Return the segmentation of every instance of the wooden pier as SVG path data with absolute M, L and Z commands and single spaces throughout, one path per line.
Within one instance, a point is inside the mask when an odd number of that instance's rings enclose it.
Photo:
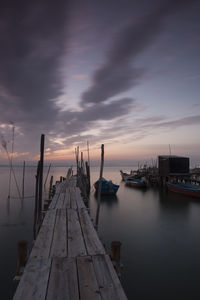
M 99 300 L 103 299 L 112 300 L 123 300 L 127 299 L 109 256 L 105 253 L 105 249 L 100 241 L 92 223 L 90 217 L 82 199 L 79 188 L 76 187 L 76 176 L 65 180 L 57 186 L 55 194 L 47 211 L 27 262 L 25 269 L 13 299 L 16 300 L 72 300 Z

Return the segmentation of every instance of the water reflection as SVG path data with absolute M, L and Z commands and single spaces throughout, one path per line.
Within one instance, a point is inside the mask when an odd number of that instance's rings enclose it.
M 115 206 L 118 205 L 118 199 L 117 195 L 101 195 L 101 204 L 105 205 L 109 207 Z M 94 198 L 97 202 L 98 196 L 98 195 L 96 191 L 94 194 Z
M 180 216 L 185 218 L 187 213 L 189 213 L 190 199 L 187 198 L 189 197 L 184 197 L 183 195 L 169 192 L 165 189 L 159 189 L 158 192 L 160 208 L 163 216 L 163 213 L 167 213 L 165 214 L 174 213 L 178 216 L 176 217 L 180 217 Z
M 8 217 L 10 214 L 10 198 L 8 195 L 6 203 L 7 202 L 6 204 L 8 205 L 6 205 L 7 215 Z
M 148 188 L 142 188 L 127 186 L 125 183 L 124 185 L 125 189 L 130 190 L 136 191 L 142 194 L 145 194 L 148 190 Z

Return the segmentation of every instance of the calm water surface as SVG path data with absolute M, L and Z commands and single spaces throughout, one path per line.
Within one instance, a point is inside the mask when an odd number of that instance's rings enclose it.
M 200 299 L 200 202 L 192 200 L 187 197 L 170 193 L 153 188 L 143 191 L 125 186 L 121 180 L 118 167 L 104 167 L 104 177 L 120 185 L 116 198 L 102 199 L 100 212 L 99 227 L 99 236 L 108 249 L 111 241 L 118 240 L 122 242 L 121 255 L 124 271 L 122 278 L 122 283 L 129 300 L 134 299 Z M 0 268 L 0 299 L 6 300 L 12 298 L 12 280 L 16 272 L 17 256 L 17 242 L 21 239 L 27 239 L 31 247 L 34 203 L 34 185 L 36 168 L 32 167 L 26 169 L 25 198 L 23 202 L 18 199 L 14 183 L 10 201 L 8 201 L 8 169 L 0 167 L 0 186 L 1 190 L 0 199 Z M 52 168 L 50 174 L 57 180 L 66 174 L 66 168 Z M 97 202 L 92 188 L 90 201 L 91 215 L 95 217 Z M 92 168 L 92 183 L 99 177 L 99 168 Z M 15 168 L 19 185 L 21 180 L 22 168 Z M 44 169 L 44 176 L 48 170 Z

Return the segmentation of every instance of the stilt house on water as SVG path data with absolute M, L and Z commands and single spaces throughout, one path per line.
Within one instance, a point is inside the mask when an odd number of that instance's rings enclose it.
M 164 155 L 162 156 L 158 156 L 158 160 L 159 178 L 160 176 L 161 183 L 165 185 L 166 182 L 169 181 L 174 180 L 172 179 L 188 180 L 190 176 L 189 165 L 189 159 L 188 157 L 184 157 L 168 155 Z

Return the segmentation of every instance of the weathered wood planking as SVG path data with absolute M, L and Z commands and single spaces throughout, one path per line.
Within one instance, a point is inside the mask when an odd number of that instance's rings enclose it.
M 57 204 L 58 201 L 61 194 L 61 193 L 65 193 L 66 192 L 67 180 L 66 180 L 61 183 L 56 185 L 56 191 L 53 198 L 52 199 L 51 203 L 49 207 L 49 209 L 54 209 Z
M 85 256 L 87 257 L 77 257 L 77 265 L 79 281 L 80 297 L 81 300 L 101 300 L 101 298 L 98 284 L 96 278 L 94 269 L 91 257 L 89 256 Z
M 75 258 L 53 258 L 52 266 L 51 271 L 48 288 L 47 296 L 46 300 L 79 300 L 79 291 L 77 275 L 77 271 Z
M 113 300 L 123 300 L 127 299 L 125 295 L 122 290 L 120 282 L 117 276 L 116 277 L 116 273 L 112 264 L 108 263 L 108 259 L 109 261 L 111 259 L 106 255 L 99 255 L 95 256 L 92 256 L 92 259 L 98 284 L 100 288 L 100 292 L 102 300 L 108 300 L 106 299 Z
M 61 192 L 57 201 L 56 205 L 56 209 L 62 209 L 64 204 L 65 198 L 65 193 Z
M 67 255 L 67 225 L 66 210 L 58 209 L 57 211 L 53 237 L 50 254 L 51 257 L 66 257 Z
M 78 209 L 85 208 L 85 205 L 82 198 L 80 189 L 77 187 L 75 189 L 75 195 L 77 207 Z
M 122 300 L 127 300 L 127 298 L 122 287 L 119 279 L 117 275 L 116 271 L 115 271 L 109 256 L 107 255 L 105 255 L 105 260 L 109 269 L 111 275 L 116 291 L 119 296 L 119 299 Z
M 26 299 L 33 300 L 51 300 L 55 299 L 64 300 L 115 300 L 127 300 L 111 261 L 98 237 L 97 233 L 93 226 L 81 196 L 80 189 L 76 187 L 76 178 L 74 177 L 59 184 L 49 210 L 47 212 L 29 258 L 26 268 L 19 286 L 15 295 L 14 300 L 22 300 Z
M 86 208 L 81 208 L 78 213 L 81 225 L 84 238 L 86 246 L 87 251 L 89 255 L 104 254 L 105 254 L 105 250 L 101 242 L 100 241 L 96 231 L 91 221 L 87 211 Z
M 67 211 L 68 225 L 68 255 L 69 257 L 73 257 L 87 255 L 87 254 L 83 237 L 79 220 L 77 213 L 78 212 L 72 209 L 68 209 Z
M 38 258 L 42 257 L 45 258 L 49 257 L 50 249 L 52 241 L 56 216 L 56 210 L 48 210 L 46 214 L 44 220 L 37 237 L 30 255 L 31 258 Z
M 51 264 L 51 259 L 36 259 L 32 258 L 31 260 L 30 258 L 27 264 L 23 275 L 13 299 L 14 300 L 45 300 L 46 296 L 46 292 L 48 283 L 49 276 Z
M 65 197 L 63 204 L 63 209 L 69 209 L 70 207 L 70 192 L 69 187 L 67 187 Z
M 77 189 L 73 186 L 71 187 L 70 185 L 70 207 L 73 209 L 77 209 L 76 196 L 76 194 L 75 189 Z

